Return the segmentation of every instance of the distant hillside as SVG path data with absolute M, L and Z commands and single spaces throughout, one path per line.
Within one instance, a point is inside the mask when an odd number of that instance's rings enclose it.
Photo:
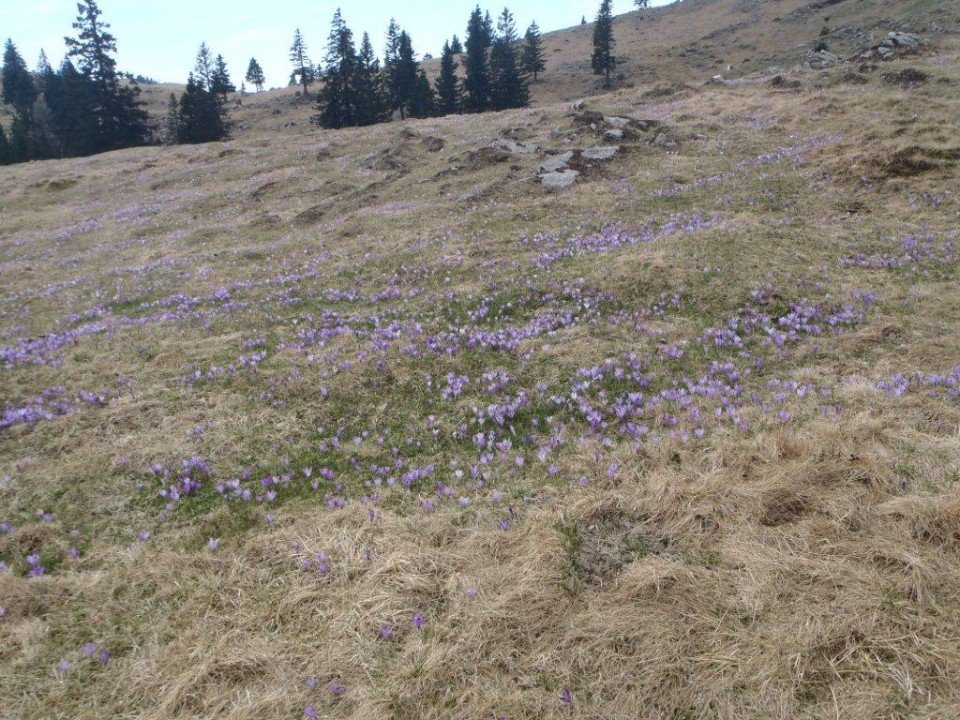
M 844 58 L 895 30 L 933 35 L 960 31 L 960 5 L 928 0 L 685 0 L 665 7 L 622 14 L 615 18 L 616 52 L 620 59 L 617 86 L 673 92 L 676 86 L 701 83 L 720 73 L 731 79 L 774 66 L 789 68 L 799 64 L 819 40 L 825 42 L 830 50 Z M 603 92 L 590 67 L 593 23 L 587 23 L 543 35 L 547 67 L 540 80 L 531 86 L 533 106 L 542 106 Z M 243 109 L 232 111 L 239 133 L 309 127 L 309 117 L 314 113 L 312 102 L 303 102 L 293 87 L 246 96 Z M 165 84 L 141 87 L 150 113 L 163 117 L 170 91 L 181 91 L 181 86 Z M 422 63 L 431 79 L 440 71 L 438 58 Z

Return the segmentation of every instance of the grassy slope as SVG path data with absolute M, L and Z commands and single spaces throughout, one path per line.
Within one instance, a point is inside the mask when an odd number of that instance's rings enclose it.
M 530 180 L 542 157 L 477 153 L 503 134 L 559 150 L 600 141 L 562 103 L 491 116 L 412 122 L 334 133 L 313 133 L 253 102 L 239 139 L 217 146 L 129 151 L 93 158 L 10 168 L 0 179 L 0 347 L 11 367 L 0 371 L 4 409 L 32 408 L 58 416 L 0 430 L 0 519 L 17 527 L 0 535 L 0 693 L 5 717 L 299 717 L 310 704 L 322 718 L 671 717 L 681 718 L 954 717 L 958 712 L 960 406 L 956 392 L 960 340 L 955 189 L 960 45 L 943 38 L 919 58 L 887 65 L 856 83 L 845 69 L 796 75 L 800 87 L 774 91 L 760 75 L 734 86 L 681 91 L 662 102 L 630 89 L 589 101 L 592 109 L 657 120 L 680 145 L 668 151 L 649 144 L 655 132 L 636 132 L 616 161 L 587 168 L 581 184 L 557 194 Z M 704 332 L 747 315 L 773 324 L 734 347 L 717 347 Z M 463 346 L 469 333 L 538 327 L 552 328 L 507 347 Z M 195 455 L 212 468 L 189 473 L 201 487 L 167 509 L 157 491 L 175 483 Z M 613 408 L 628 392 L 659 400 L 631 418 L 649 431 L 632 438 Z M 927 84 L 900 90 L 881 76 L 908 67 L 929 73 Z M 224 502 L 214 486 L 231 479 L 267 500 Z M 404 489 L 384 480 L 431 464 L 435 472 Z M 482 459 L 473 440 L 479 431 L 503 441 Z M 460 396 L 444 393 L 448 373 L 469 378 Z M 511 377 L 502 389 L 480 376 L 497 369 Z M 28 578 L 33 553 L 47 573 Z M 772 340 L 793 321 L 798 337 Z M 813 307 L 805 326 L 789 312 Z M 607 423 L 591 431 L 590 409 Z M 826 321 L 845 302 L 850 315 Z M 322 550 L 330 571 L 315 569 Z

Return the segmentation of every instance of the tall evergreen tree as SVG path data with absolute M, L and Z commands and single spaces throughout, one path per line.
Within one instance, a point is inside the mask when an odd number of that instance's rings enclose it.
M 293 71 L 292 78 L 299 78 L 299 83 L 303 88 L 303 97 L 309 97 L 309 86 L 313 79 L 314 74 L 313 70 L 313 66 L 307 54 L 307 47 L 299 28 L 296 28 L 293 42 L 290 48 L 290 60 L 293 65 Z
M 359 113 L 358 125 L 369 125 L 384 121 L 389 118 L 390 112 L 388 93 L 384 86 L 383 75 L 371 41 L 368 33 L 364 32 L 362 39 L 358 59 L 358 66 L 356 80 L 356 89 Z
M 523 72 L 528 75 L 532 75 L 535 82 L 538 78 L 538 74 L 544 70 L 546 66 L 545 61 L 545 56 L 542 45 L 542 36 L 535 20 L 528 28 L 524 37 L 523 48 L 521 54 L 520 65 Z
M 462 43 L 456 34 L 452 37 L 450 45 L 451 51 L 454 54 L 461 54 L 465 51 Z
M 407 105 L 410 117 L 417 118 L 425 118 L 433 116 L 436 111 L 436 97 L 428 79 L 423 69 L 418 67 L 410 98 Z
M 245 80 L 255 86 L 258 92 L 262 92 L 265 82 L 265 76 L 262 68 L 256 59 L 251 57 L 246 74 Z
M 469 19 L 465 46 L 466 52 L 464 63 L 465 74 L 464 87 L 465 94 L 464 105 L 468 111 L 481 112 L 489 107 L 489 74 L 487 58 L 486 30 L 480 8 L 476 6 Z
M 211 90 L 202 80 L 191 73 L 188 77 L 186 88 L 179 101 L 178 134 L 178 142 L 182 144 L 196 144 L 217 141 L 226 138 L 228 134 L 225 105 L 221 96 Z
M 392 76 L 392 98 L 394 102 L 394 108 L 400 111 L 401 119 L 405 118 L 418 81 L 419 64 L 413 49 L 411 38 L 407 32 L 403 31 L 399 34 L 397 50 L 397 58 L 394 64 Z
M 49 112 L 49 129 L 55 141 L 54 153 L 61 157 L 82 156 L 97 152 L 97 118 L 94 107 L 96 88 L 92 80 L 78 71 L 68 57 L 63 60 L 58 72 L 49 74 L 44 82 L 44 99 Z
M 487 10 L 484 15 L 482 22 L 482 35 L 484 46 L 489 49 L 492 46 L 495 39 L 494 22 L 490 14 L 489 10 Z
M 195 62 L 194 71 L 194 78 L 196 83 L 206 90 L 212 87 L 214 82 L 215 66 L 215 62 L 212 52 L 205 42 L 201 42 Z
M 445 115 L 456 113 L 460 106 L 460 87 L 456 72 L 458 65 L 454 59 L 454 53 L 450 43 L 445 41 L 440 62 L 440 71 L 436 83 L 436 88 L 438 99 L 438 114 Z
M 162 138 L 163 144 L 168 145 L 178 144 L 180 137 L 180 104 L 175 94 L 171 93 L 168 100 L 168 108 L 165 120 L 164 134 Z
M 33 77 L 28 69 L 24 60 L 12 40 L 8 39 L 5 43 L 1 75 L 3 88 L 2 97 L 4 103 L 13 107 L 17 114 L 28 119 L 32 117 L 32 109 L 39 96 L 39 92 Z
M 210 92 L 220 96 L 225 103 L 228 94 L 236 92 L 236 88 L 232 82 L 223 56 L 218 54 L 214 66 L 214 72 L 210 84 Z
M 2 125 L 0 125 L 0 166 L 11 164 L 13 161 L 10 144 Z
M 610 87 L 610 75 L 616 64 L 616 58 L 613 52 L 615 42 L 613 37 L 611 0 L 602 0 L 595 22 L 593 37 L 593 51 L 591 59 L 591 63 L 594 74 L 604 76 L 604 87 Z
M 517 53 L 518 39 L 512 13 L 505 7 L 498 19 L 497 35 L 490 53 L 489 69 L 490 83 L 490 106 L 495 110 L 523 107 L 529 105 L 529 90 L 519 71 Z
M 358 62 L 358 58 L 353 39 L 352 31 L 346 26 L 339 8 L 335 12 L 328 41 L 317 105 L 318 113 L 312 120 L 325 128 L 339 128 L 358 125 L 360 117 L 355 85 Z
M 78 15 L 72 26 L 78 33 L 76 38 L 66 37 L 65 41 L 69 49 L 68 56 L 78 58 L 78 69 L 92 84 L 92 108 L 95 118 L 96 135 L 93 144 L 98 151 L 128 147 L 145 143 L 150 134 L 146 114 L 139 99 L 140 90 L 136 84 L 121 87 L 115 61 L 112 56 L 117 51 L 116 39 L 109 31 L 110 25 L 100 20 L 101 12 L 94 0 L 82 0 L 77 3 Z
M 391 113 L 403 104 L 397 100 L 397 68 L 399 60 L 399 54 L 400 36 L 402 31 L 395 18 L 391 18 L 385 36 L 384 60 L 383 65 L 384 84 Z

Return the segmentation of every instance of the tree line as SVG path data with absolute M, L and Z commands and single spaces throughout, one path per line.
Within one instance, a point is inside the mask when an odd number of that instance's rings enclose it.
M 78 156 L 151 143 L 194 144 L 228 138 L 230 96 L 237 93 L 222 55 L 216 55 L 202 42 L 183 94 L 170 96 L 166 116 L 156 129 L 149 124 L 136 80 L 115 68 L 116 41 L 94 0 L 82 0 L 77 4 L 76 37 L 64 38 L 69 52 L 57 70 L 52 69 L 43 52 L 36 72 L 30 72 L 11 39 L 5 45 L 2 70 L 3 102 L 14 109 L 8 133 L 0 124 L 0 164 L 47 158 Z M 292 69 L 290 83 L 301 87 L 300 96 L 315 101 L 314 123 L 325 128 L 363 126 L 407 117 L 418 118 L 524 107 L 530 104 L 529 84 L 538 80 L 546 65 L 540 30 L 534 21 L 521 37 L 508 7 L 495 19 L 477 6 L 470 14 L 463 43 L 456 35 L 444 43 L 437 79 L 430 83 L 414 49 L 411 36 L 392 19 L 387 29 L 382 65 L 368 34 L 364 32 L 358 46 L 339 9 L 334 13 L 322 63 L 313 64 L 301 30 L 297 27 L 289 53 Z M 594 29 L 592 67 L 608 86 L 616 61 L 613 49 L 611 0 L 602 0 Z M 257 59 L 251 57 L 239 92 L 242 98 L 249 82 L 259 93 L 267 80 Z M 315 99 L 310 93 L 317 84 Z

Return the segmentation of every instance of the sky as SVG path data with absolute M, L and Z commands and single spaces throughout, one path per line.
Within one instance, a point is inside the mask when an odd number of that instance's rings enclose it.
M 333 14 L 338 6 L 358 43 L 364 31 L 368 32 L 379 55 L 383 49 L 385 31 L 392 16 L 411 36 L 419 57 L 428 53 L 438 57 L 444 41 L 456 33 L 463 41 L 468 18 L 478 0 L 405 1 L 363 0 L 340 4 L 323 0 L 98 0 L 102 21 L 109 23 L 118 43 L 117 63 L 120 71 L 147 76 L 162 82 L 186 82 L 201 42 L 206 42 L 215 56 L 222 53 L 235 84 L 239 87 L 251 57 L 256 57 L 265 72 L 268 87 L 286 86 L 291 69 L 288 55 L 295 28 L 300 27 L 314 63 L 322 60 Z M 30 68 L 35 68 L 42 47 L 55 68 L 65 55 L 64 35 L 75 35 L 71 26 L 77 16 L 76 0 L 0 0 L 0 43 L 11 37 Z M 578 24 L 583 16 L 592 21 L 600 0 L 515 0 L 510 6 L 521 34 L 534 19 L 543 33 Z M 614 14 L 634 10 L 632 1 L 620 0 L 613 3 Z M 504 6 L 479 2 L 480 7 L 496 17 Z M 671 0 L 653 0 L 651 6 L 667 5 Z

